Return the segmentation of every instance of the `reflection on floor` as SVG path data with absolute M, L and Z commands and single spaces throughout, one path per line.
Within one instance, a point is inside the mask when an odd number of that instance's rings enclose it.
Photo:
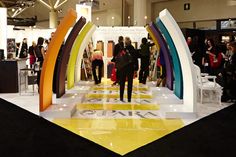
M 77 104 L 76 111 L 72 118 L 53 118 L 49 120 L 71 131 L 111 150 L 122 155 L 160 138 L 180 128 L 197 120 L 202 117 L 206 116 L 223 108 L 231 104 L 224 104 L 220 105 L 213 103 L 198 104 L 197 109 L 199 118 L 190 119 L 167 119 L 165 113 L 168 107 L 174 107 L 182 103 L 173 93 L 166 88 L 157 88 L 152 82 L 148 82 L 147 85 L 139 84 L 137 80 L 134 81 L 133 95 L 131 103 L 128 103 L 126 97 L 124 102 L 119 101 L 119 86 L 111 86 L 112 82 L 109 80 L 103 80 L 102 84 L 95 86 L 93 82 L 86 81 L 82 81 L 77 84 L 77 86 L 70 90 L 61 98 L 57 99 L 53 95 L 53 102 L 57 104 L 68 104 L 75 103 Z M 18 94 L 0 94 L 0 97 L 18 105 L 19 106 L 36 114 L 39 114 L 38 99 L 38 94 L 33 95 L 29 95 L 26 93 L 21 96 Z
M 71 131 L 75 133 L 107 148 L 119 154 L 123 155 L 129 152 L 158 139 L 182 127 L 184 123 L 179 119 L 168 119 L 170 120 L 162 119 L 150 119 L 140 118 L 136 119 L 128 118 L 130 119 L 107 118 L 103 118 L 101 119 L 96 117 L 92 119 L 75 118 L 69 119 L 55 119 L 54 123 L 66 128 Z
M 119 86 L 111 86 L 112 82 L 106 80 L 100 85 L 92 86 L 85 95 L 85 99 L 80 103 L 77 104 L 77 111 L 73 118 L 53 119 L 53 122 L 75 133 L 109 149 L 119 154 L 123 155 L 142 146 L 158 139 L 184 126 L 182 119 L 165 119 L 164 114 L 160 110 L 160 105 L 156 101 L 152 99 L 152 92 L 147 85 L 138 84 L 137 80 L 134 81 L 134 89 L 132 93 L 132 102 L 128 104 L 127 99 L 123 103 L 119 99 Z M 127 95 L 125 90 L 125 99 Z

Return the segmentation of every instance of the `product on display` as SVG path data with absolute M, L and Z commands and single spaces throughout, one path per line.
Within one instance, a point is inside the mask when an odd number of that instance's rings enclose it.
M 113 40 L 109 41 L 108 40 L 107 49 L 107 57 L 110 57 L 108 58 L 113 57 L 113 52 L 114 46 L 115 44 Z

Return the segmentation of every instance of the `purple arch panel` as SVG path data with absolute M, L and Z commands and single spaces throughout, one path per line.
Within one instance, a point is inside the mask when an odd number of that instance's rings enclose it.
M 161 33 L 158 29 L 155 24 L 151 22 L 149 25 L 150 25 L 150 29 L 151 29 L 154 35 L 158 41 L 158 42 L 160 45 L 161 51 L 159 52 L 163 53 L 165 63 L 166 71 L 166 81 L 167 87 L 171 90 L 173 90 L 173 84 L 174 80 L 173 73 L 173 65 L 172 60 L 170 54 L 170 52 L 164 38 L 163 37 Z
M 83 17 L 81 17 L 74 26 L 67 39 L 64 46 L 63 47 L 62 52 L 60 57 L 59 55 L 58 63 L 56 69 L 56 73 L 55 75 L 57 79 L 55 80 L 56 82 L 56 97 L 59 98 L 65 94 L 65 85 L 66 77 L 67 63 L 68 65 L 71 49 L 72 47 L 76 38 L 83 27 L 86 23 L 86 19 Z

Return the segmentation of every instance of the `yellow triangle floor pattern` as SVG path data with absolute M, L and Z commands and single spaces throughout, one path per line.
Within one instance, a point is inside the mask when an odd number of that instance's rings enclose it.
M 84 102 L 77 104 L 77 111 L 73 118 L 59 119 L 53 119 L 54 123 L 67 129 L 75 133 L 117 153 L 123 155 L 158 139 L 184 126 L 182 119 L 165 119 L 161 112 L 161 109 L 157 102 L 152 101 L 142 101 L 145 99 L 152 99 L 152 94 L 148 86 L 139 85 L 135 79 L 134 84 L 136 88 L 135 92 L 146 91 L 150 93 L 144 97 L 140 95 L 136 97 L 132 97 L 132 103 L 126 103 L 120 102 L 115 98 L 119 97 L 118 92 L 119 88 L 110 86 L 113 83 L 104 79 L 102 85 L 90 87 L 91 91 L 98 91 L 100 97 L 92 96 L 90 92 L 86 94 Z M 87 100 L 91 99 L 95 99 L 100 98 L 98 102 L 94 102 L 92 103 Z M 99 93 L 99 91 L 103 91 L 103 93 Z M 137 103 L 139 102 L 147 102 L 145 103 Z M 113 93 L 111 91 L 116 92 L 118 93 Z

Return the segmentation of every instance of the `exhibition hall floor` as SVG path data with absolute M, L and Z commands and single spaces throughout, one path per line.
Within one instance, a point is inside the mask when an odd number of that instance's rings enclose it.
M 53 98 L 53 102 L 57 104 L 61 104 L 65 105 L 76 104 L 76 111 L 72 118 L 66 118 L 52 117 L 47 119 L 58 125 L 63 127 L 77 134 L 117 153 L 123 155 L 160 138 L 203 117 L 229 106 L 229 104 L 223 104 L 211 103 L 197 104 L 197 117 L 175 118 L 167 118 L 165 113 L 171 109 L 176 110 L 175 107 L 180 106 L 182 102 L 170 91 L 166 88 L 155 87 L 155 82 L 148 82 L 147 85 L 139 84 L 137 79 L 134 82 L 131 104 L 127 102 L 126 95 L 127 91 L 125 91 L 125 102 L 119 102 L 119 86 L 111 86 L 112 82 L 109 80 L 104 79 L 100 85 L 94 85 L 94 82 L 90 81 L 82 81 L 76 85 L 73 89 L 67 91 L 63 97 L 59 99 Z M 32 95 L 32 93 L 22 93 L 22 95 L 16 94 L 0 94 L 0 97 L 36 114 L 39 114 L 38 99 L 38 94 Z

